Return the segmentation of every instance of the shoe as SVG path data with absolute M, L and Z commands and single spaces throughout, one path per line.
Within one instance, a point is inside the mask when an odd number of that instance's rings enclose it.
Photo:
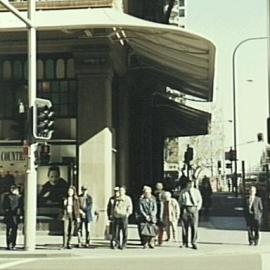
M 192 244 L 192 248 L 196 250 L 198 249 L 196 244 Z
M 149 248 L 152 249 L 156 248 L 152 245 L 150 244 L 149 244 Z
M 68 244 L 67 249 L 72 249 L 71 245 L 69 245 Z
M 86 244 L 85 245 L 86 248 L 90 247 L 90 244 L 88 243 Z
M 5 250 L 11 250 L 11 247 L 9 246 L 5 248 L 7 249 Z
M 255 240 L 254 245 L 257 246 L 258 244 L 257 240 L 256 242 Z
M 80 242 L 77 247 L 80 248 L 82 247 L 82 244 Z
M 143 249 L 146 249 L 147 248 L 147 244 L 144 244 L 143 247 Z
M 252 246 L 253 242 L 251 240 L 249 243 L 249 246 Z
M 12 245 L 11 250 L 16 250 L 16 248 L 17 247 L 13 246 Z

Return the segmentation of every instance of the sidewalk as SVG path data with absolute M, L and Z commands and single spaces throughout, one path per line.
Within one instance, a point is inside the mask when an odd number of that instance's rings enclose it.
M 62 240 L 62 236 L 51 236 L 41 232 L 38 232 L 36 240 L 37 245 L 35 251 L 27 251 L 23 250 L 23 236 L 19 233 L 18 242 L 18 249 L 15 251 L 9 251 L 5 250 L 5 233 L 0 234 L 0 258 L 34 258 L 84 256 L 96 258 L 106 258 L 118 256 L 130 257 L 153 256 L 163 257 L 184 256 L 208 256 L 232 254 L 243 254 L 270 253 L 270 232 L 261 232 L 261 243 L 257 246 L 248 246 L 247 235 L 245 227 L 245 221 L 239 217 L 211 217 L 209 221 L 204 221 L 200 222 L 198 242 L 198 250 L 194 250 L 190 248 L 180 248 L 180 242 L 164 242 L 163 247 L 157 247 L 152 250 L 148 249 L 146 250 L 141 248 L 136 225 L 129 225 L 129 238 L 127 250 L 111 250 L 109 247 L 109 241 L 102 239 L 93 239 L 90 248 L 76 248 L 77 238 L 73 237 L 74 248 L 70 250 L 65 250 L 61 249 Z

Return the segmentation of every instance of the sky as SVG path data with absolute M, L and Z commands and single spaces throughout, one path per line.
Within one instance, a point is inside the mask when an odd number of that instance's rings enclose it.
M 225 145 L 230 146 L 233 142 L 233 131 L 232 114 L 233 110 L 232 97 L 232 53 L 237 44 L 247 38 L 260 37 L 267 37 L 267 0 L 228 0 L 224 1 L 220 0 L 187 0 L 187 23 L 186 28 L 208 39 L 214 43 L 216 47 L 216 64 L 214 94 L 214 102 L 218 107 L 222 108 L 223 113 L 225 136 Z M 269 109 L 268 98 L 267 61 L 267 39 L 262 39 L 247 42 L 239 47 L 236 54 L 236 69 L 235 76 L 236 80 L 237 106 L 237 126 L 238 134 L 237 139 L 239 146 L 239 159 L 245 160 L 248 168 L 259 162 L 259 157 L 265 144 L 256 142 L 257 138 L 257 133 L 262 132 L 267 142 L 266 123 Z

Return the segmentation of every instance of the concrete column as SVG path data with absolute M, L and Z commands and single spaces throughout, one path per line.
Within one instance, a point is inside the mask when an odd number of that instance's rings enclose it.
M 112 189 L 112 133 L 111 129 L 112 125 L 112 71 L 108 54 L 108 50 L 75 54 L 75 66 L 79 81 L 78 110 L 78 116 L 77 135 L 79 147 L 79 185 L 87 185 L 89 192 L 93 197 L 94 203 L 94 208 L 100 213 L 98 221 L 93 222 L 93 227 L 92 236 L 103 236 L 107 221 L 106 212 L 106 207 L 108 199 L 111 195 Z
M 118 147 L 117 152 L 118 160 L 117 158 L 118 164 L 118 185 L 124 185 L 129 188 L 129 146 L 129 85 L 124 81 L 126 80 L 121 80 L 119 88 L 118 111 L 119 118 L 118 129 Z

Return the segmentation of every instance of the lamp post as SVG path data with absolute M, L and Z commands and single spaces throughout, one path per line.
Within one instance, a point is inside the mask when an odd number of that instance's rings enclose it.
M 232 59 L 232 69 L 233 89 L 233 128 L 234 148 L 234 169 L 233 184 L 235 187 L 235 195 L 237 198 L 238 194 L 237 177 L 237 134 L 236 115 L 236 89 L 235 70 L 235 63 L 236 53 L 239 47 L 243 44 L 249 41 L 250 41 L 266 39 L 269 37 L 251 37 L 253 38 L 248 38 L 243 40 L 236 45 L 233 52 Z

